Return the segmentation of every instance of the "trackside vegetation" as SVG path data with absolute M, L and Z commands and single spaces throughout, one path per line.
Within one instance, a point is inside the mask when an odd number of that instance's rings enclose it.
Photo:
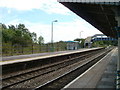
M 50 52 L 51 50 L 51 43 L 49 43 L 45 44 L 44 42 L 44 38 L 41 36 L 40 35 L 37 39 L 37 34 L 34 32 L 31 33 L 26 27 L 24 24 L 20 24 L 15 26 L 16 25 L 10 25 L 6 26 L 5 24 L 0 24 L 0 29 L 2 32 L 2 56 L 10 56 L 14 55 L 29 54 L 37 53 L 46 52 Z M 64 46 L 66 46 L 64 42 L 61 41 L 59 42 L 54 43 L 54 50 L 57 51 L 61 51 L 66 49 L 66 47 Z
M 2 51 L 1 49 L 2 53 L 2 56 L 10 56 L 17 55 L 32 54 L 37 53 L 52 52 L 52 50 L 57 51 L 62 51 L 67 50 L 67 43 L 63 42 L 65 41 L 54 42 L 53 48 L 51 43 L 44 43 L 44 37 L 41 36 L 37 37 L 37 34 L 34 32 L 30 32 L 24 24 L 12 25 L 8 25 L 8 26 L 4 24 L 0 23 L 0 42 L 1 40 L 0 44 L 2 41 L 2 45 L 1 44 L 0 47 L 2 46 Z M 93 42 L 91 47 L 102 47 L 113 46 L 117 46 L 117 40 L 115 41 L 99 41 Z M 84 44 L 85 40 L 86 39 L 82 39 L 76 38 L 78 39 L 74 39 L 74 41 L 78 41 L 79 43 L 79 48 L 85 48 Z

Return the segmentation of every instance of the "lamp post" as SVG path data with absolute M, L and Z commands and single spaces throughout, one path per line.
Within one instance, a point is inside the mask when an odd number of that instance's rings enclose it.
M 80 31 L 80 40 L 81 38 L 81 33 L 84 31 Z
M 80 39 L 81 39 L 81 34 L 83 31 L 80 31 Z M 80 41 L 80 47 L 81 49 L 81 44 L 82 40 L 81 40 Z
M 53 52 L 54 51 L 53 38 L 53 24 L 54 22 L 58 22 L 59 21 L 55 20 L 53 22 L 52 20 L 51 32 L 51 51 Z

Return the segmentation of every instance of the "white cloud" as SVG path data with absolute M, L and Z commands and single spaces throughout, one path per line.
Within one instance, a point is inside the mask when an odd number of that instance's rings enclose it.
M 71 11 L 58 2 L 56 1 L 58 0 L 0 0 L 0 7 L 13 8 L 17 10 L 26 10 L 39 9 L 46 12 L 51 14 L 52 13 L 62 14 L 66 15 L 64 14 L 69 14 Z
M 80 31 L 84 31 L 81 33 L 81 37 L 84 38 L 88 37 L 89 36 L 93 36 L 91 35 L 102 33 L 96 29 L 83 20 L 82 19 L 80 20 L 75 19 L 74 21 L 70 22 L 58 22 L 54 23 L 54 29 L 53 27 L 54 35 L 54 39 L 55 43 L 57 41 L 63 40 L 61 41 L 73 40 L 77 38 L 80 38 Z M 44 37 L 45 41 L 46 42 L 50 42 L 51 40 L 51 24 L 47 25 L 49 24 L 37 23 L 33 23 L 26 21 L 21 22 L 24 23 L 28 29 L 32 32 L 38 33 L 37 34 L 39 37 L 40 35 Z M 6 24 L 9 24 L 7 25 L 11 24 L 15 24 L 13 25 L 19 24 L 20 20 L 14 20 L 12 21 Z
M 7 12 L 8 12 L 9 15 L 11 12 L 10 8 Z
M 10 25 L 13 24 L 11 25 L 15 25 L 19 24 L 20 20 L 21 19 L 16 19 L 11 21 L 5 24 Z
M 74 19 L 73 21 L 69 22 L 58 22 L 54 23 L 54 39 L 55 43 L 57 41 L 63 40 L 61 41 L 73 40 L 80 37 L 80 31 L 84 31 L 81 34 L 82 39 L 83 38 L 87 38 L 85 37 L 91 36 L 98 33 L 102 33 L 100 32 L 92 26 L 87 23 L 87 22 L 80 18 L 78 19 Z M 13 8 L 17 10 L 30 10 L 37 9 L 41 10 L 50 14 L 54 13 L 67 15 L 71 13 L 71 11 L 66 8 L 61 4 L 60 4 L 55 0 L 0 0 L 0 7 L 4 7 L 8 8 L 8 13 L 11 13 L 11 8 Z M 32 32 L 38 33 L 37 34 L 39 37 L 40 35 L 44 37 L 45 41 L 46 42 L 50 42 L 51 40 L 51 24 L 45 24 L 41 22 L 37 23 L 30 22 L 28 21 L 22 20 L 18 18 L 19 19 L 16 19 L 5 24 L 9 25 L 11 24 L 15 25 L 21 23 L 25 24 L 28 29 Z

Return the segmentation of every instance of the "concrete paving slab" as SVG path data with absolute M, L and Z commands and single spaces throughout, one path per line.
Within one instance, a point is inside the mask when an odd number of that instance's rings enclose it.
M 109 64 L 113 57 L 113 56 L 116 57 L 117 48 L 113 50 L 109 53 L 102 59 L 94 65 L 88 70 L 83 74 L 78 77 L 63 88 L 63 90 L 69 88 L 114 88 L 116 87 L 112 84 L 116 84 L 114 82 L 115 76 L 115 72 L 113 71 L 117 69 L 114 68 L 112 71 L 111 65 L 109 69 L 109 66 L 107 70 L 106 68 L 108 64 Z M 104 78 L 102 80 L 102 77 L 101 79 L 102 75 L 105 75 L 103 76 Z M 113 66 L 117 65 L 116 64 L 116 63 L 112 65 Z M 104 77 L 104 76 L 109 77 L 108 78 L 108 79 Z M 110 77 L 114 78 L 109 80 Z M 115 62 L 117 61 L 113 61 L 110 63 Z M 109 84 L 104 84 L 107 82 Z M 112 83 L 111 85 L 111 81 L 112 79 Z
M 101 85 L 97 88 L 115 88 L 113 86 Z
M 102 78 L 101 81 L 106 82 L 114 83 L 112 82 L 114 82 L 114 78 Z
M 97 88 L 114 88 L 115 90 L 116 86 L 116 78 L 117 64 L 117 56 L 118 58 L 117 51 L 118 53 L 117 49 L 116 52 L 112 54 L 112 58 L 110 62 L 108 64 L 100 80 L 97 85 Z

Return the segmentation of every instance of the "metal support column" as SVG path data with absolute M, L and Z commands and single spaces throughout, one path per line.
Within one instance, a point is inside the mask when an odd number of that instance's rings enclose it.
M 116 89 L 120 90 L 118 89 L 120 89 L 120 8 L 119 6 L 116 10 L 116 19 L 118 23 L 118 27 L 116 28 L 118 36 L 118 55 L 117 68 L 117 84 Z
M 117 87 L 115 88 L 120 89 L 120 33 L 118 33 L 118 37 L 119 35 L 118 40 L 118 55 L 117 68 Z

